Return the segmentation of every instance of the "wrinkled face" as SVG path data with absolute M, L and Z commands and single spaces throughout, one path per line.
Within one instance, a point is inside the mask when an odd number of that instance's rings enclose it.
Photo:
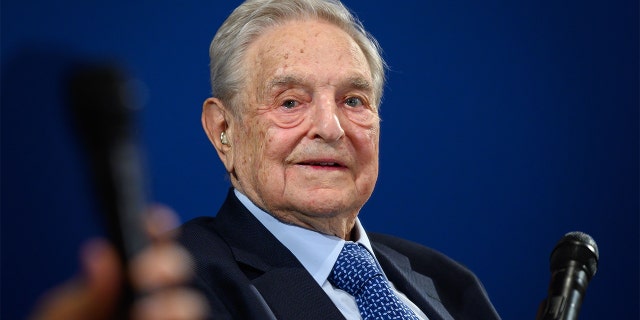
M 259 206 L 286 221 L 298 224 L 310 218 L 334 217 L 344 215 L 354 217 L 373 192 L 378 172 L 379 119 L 376 105 L 372 105 L 374 97 L 371 73 L 366 59 L 358 45 L 344 31 L 329 23 L 313 20 L 309 21 L 294 21 L 266 30 L 249 48 L 245 60 L 249 76 L 241 100 L 241 116 L 233 128 L 233 165 L 236 179 L 235 186 Z

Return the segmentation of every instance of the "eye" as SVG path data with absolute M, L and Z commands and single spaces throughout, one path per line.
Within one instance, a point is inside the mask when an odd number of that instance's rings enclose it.
M 345 99 L 345 103 L 347 106 L 354 107 L 359 107 L 363 105 L 364 104 L 362 100 L 360 98 L 354 97 L 349 97 Z
M 292 100 L 287 100 L 282 103 L 282 107 L 284 107 L 286 109 L 292 109 L 299 105 L 300 103 L 298 101 Z

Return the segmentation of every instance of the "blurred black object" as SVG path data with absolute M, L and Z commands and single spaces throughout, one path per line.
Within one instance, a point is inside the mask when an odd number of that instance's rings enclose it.
M 146 199 L 140 153 L 135 134 L 135 113 L 137 109 L 130 80 L 122 69 L 108 64 L 89 65 L 76 65 L 70 73 L 69 84 L 69 101 L 77 130 L 87 152 L 98 198 L 101 202 L 102 215 L 108 236 L 116 247 L 125 268 L 129 259 L 139 251 L 147 242 L 141 219 Z M 125 280 L 121 309 L 116 318 L 127 318 L 129 305 L 134 297 L 129 281 Z

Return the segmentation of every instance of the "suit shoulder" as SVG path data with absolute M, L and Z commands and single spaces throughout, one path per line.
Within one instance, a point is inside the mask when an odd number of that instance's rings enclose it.
M 198 217 L 188 221 L 181 225 L 178 229 L 177 237 L 180 242 L 187 240 L 195 240 L 201 237 L 213 236 L 217 233 L 214 226 L 215 224 L 215 217 Z
M 371 239 L 374 249 L 388 256 L 397 258 L 404 257 L 410 261 L 411 267 L 414 271 L 429 277 L 435 282 L 436 286 L 447 287 L 444 290 L 451 293 L 456 292 L 463 292 L 470 288 L 482 288 L 479 280 L 473 272 L 466 267 L 437 250 L 425 246 L 415 242 L 388 235 L 374 233 L 369 235 Z
M 402 254 L 411 260 L 412 264 L 427 264 L 431 267 L 435 268 L 448 267 L 455 267 L 460 269 L 460 271 L 468 271 L 468 269 L 439 251 L 415 242 L 386 234 L 374 233 L 368 233 L 368 235 L 374 244 L 379 246 L 381 245 L 398 252 Z M 424 263 L 420 263 L 420 261 L 424 261 Z
M 478 319 L 477 315 L 485 315 L 480 319 L 499 319 L 498 315 L 490 301 L 484 287 L 474 273 L 466 267 L 438 251 L 415 242 L 388 235 L 373 233 L 368 233 L 375 251 L 393 259 L 408 259 L 413 271 L 428 277 L 433 281 L 442 302 L 456 319 Z
M 178 228 L 176 240 L 190 253 L 197 264 L 205 262 L 215 261 L 224 257 L 230 257 L 231 253 L 226 242 L 217 231 L 215 226 L 216 222 L 216 218 L 212 217 L 199 217 L 188 221 Z

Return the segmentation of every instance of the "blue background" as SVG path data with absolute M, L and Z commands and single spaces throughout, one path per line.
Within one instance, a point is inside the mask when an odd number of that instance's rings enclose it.
M 594 1 L 571 0 L 370 2 L 346 1 L 380 42 L 390 69 L 383 105 L 380 174 L 376 190 L 360 216 L 365 227 L 414 240 L 444 252 L 477 272 L 503 319 L 533 319 L 549 283 L 548 257 L 557 240 L 566 232 L 580 230 L 592 235 L 600 247 L 601 263 L 584 300 L 581 319 L 639 319 L 639 161 L 638 2 L 634 0 Z M 216 30 L 239 1 L 1 1 L 2 78 L 2 235 L 2 319 L 22 319 L 41 292 L 77 272 L 77 252 L 83 240 L 100 233 L 82 152 L 71 130 L 61 94 L 63 72 L 75 59 L 114 59 L 126 66 L 130 73 L 145 84 L 138 93 L 144 108 L 139 120 L 139 133 L 144 146 L 152 200 L 175 207 L 182 219 L 215 214 L 229 185 L 223 168 L 200 126 L 201 103 L 209 94 L 207 47 Z

